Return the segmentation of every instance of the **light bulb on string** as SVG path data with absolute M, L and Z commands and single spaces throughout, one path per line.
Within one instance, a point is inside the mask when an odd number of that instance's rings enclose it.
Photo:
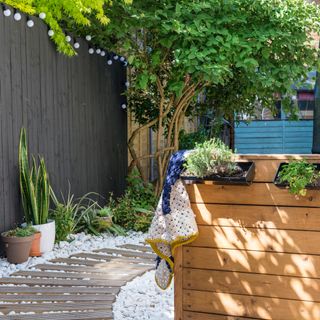
M 5 8 L 7 9 L 4 9 L 3 13 L 5 17 L 9 17 L 11 14 L 11 10 L 9 8 Z
M 114 55 L 113 59 L 116 60 L 120 59 L 119 58 L 119 56 L 118 55 Z
M 80 43 L 77 41 L 75 41 L 74 44 L 74 48 L 76 49 L 80 48 Z
M 94 53 L 94 49 L 93 48 L 89 48 L 88 52 L 90 53 L 88 54 L 93 54 Z
M 127 107 L 127 105 L 126 104 L 122 104 L 121 107 L 124 111 Z
M 66 42 L 70 43 L 72 39 L 71 36 L 67 35 L 65 38 Z
M 101 49 L 99 47 L 97 50 L 96 48 L 96 53 L 99 54 L 101 53 Z
M 126 61 L 125 60 L 125 59 L 122 55 L 120 58 L 121 63 L 122 62 Z
M 34 26 L 34 21 L 30 19 L 28 19 L 27 21 L 27 25 L 30 29 L 31 28 Z
M 108 65 L 112 65 L 113 63 L 110 57 L 107 62 Z
M 20 13 L 19 12 L 15 12 L 13 18 L 14 16 L 14 20 L 16 21 L 20 21 L 22 17 Z
M 85 39 L 88 41 L 91 41 L 92 38 L 91 35 L 86 35 Z
M 129 81 L 126 81 L 125 84 L 126 87 L 128 88 L 130 85 Z
M 127 67 L 128 66 L 128 62 L 126 60 L 123 64 L 124 67 Z
M 106 55 L 105 51 L 101 51 L 100 55 L 103 57 Z
M 52 37 L 54 35 L 54 31 L 51 29 L 49 30 L 48 31 L 48 36 Z
M 43 20 L 46 18 L 46 13 L 42 12 L 39 14 L 39 18 Z

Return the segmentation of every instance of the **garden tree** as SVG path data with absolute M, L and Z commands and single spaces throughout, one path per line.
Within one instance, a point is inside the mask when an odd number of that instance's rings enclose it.
M 251 113 L 258 98 L 267 106 L 273 106 L 276 92 L 287 92 L 294 80 L 305 77 L 308 70 L 317 64 L 317 49 L 312 46 L 312 33 L 319 31 L 318 16 L 319 12 L 317 7 L 302 0 L 235 0 L 231 1 L 211 0 L 194 1 L 152 0 L 135 0 L 130 7 L 118 1 L 105 11 L 111 21 L 104 31 L 98 28 L 92 28 L 96 43 L 126 56 L 131 67 L 130 72 L 129 106 L 140 126 L 132 134 L 129 140 L 129 149 L 133 159 L 130 166 L 139 165 L 139 158 L 134 149 L 134 141 L 139 132 L 147 128 L 153 128 L 157 133 L 156 152 L 143 158 L 156 157 L 159 171 L 158 191 L 160 190 L 170 154 L 178 148 L 178 136 L 180 129 L 180 122 L 187 112 L 191 115 L 196 105 L 196 99 L 200 92 L 213 96 L 213 105 L 222 105 L 225 113 L 243 112 Z
M 29 15 L 39 15 L 40 13 L 45 14 L 45 21 L 54 33 L 55 34 L 51 37 L 56 44 L 59 51 L 70 56 L 75 55 L 76 53 L 72 46 L 66 40 L 66 36 L 63 29 L 67 20 L 68 23 L 73 25 L 75 30 L 80 26 L 91 26 L 92 20 L 102 28 L 106 26 L 110 20 L 105 14 L 105 8 L 112 4 L 112 0 L 76 0 L 78 1 L 70 0 L 5 0 L 3 2 Z M 124 3 L 129 4 L 133 1 L 131 0 L 123 0 Z

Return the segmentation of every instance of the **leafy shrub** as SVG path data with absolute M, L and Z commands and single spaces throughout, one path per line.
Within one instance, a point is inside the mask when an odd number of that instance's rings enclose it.
M 113 212 L 114 222 L 122 227 L 126 230 L 130 230 L 146 232 L 149 227 L 153 217 L 153 213 L 157 200 L 154 190 L 153 185 L 149 183 L 145 183 L 141 178 L 137 170 L 135 170 L 127 177 L 127 188 L 123 196 L 116 200 L 111 196 L 109 201 L 109 205 Z
M 185 174 L 195 176 L 202 178 L 206 176 L 214 175 L 227 176 L 233 175 L 237 173 L 241 170 L 234 161 L 234 155 L 231 149 L 227 146 L 219 139 L 214 138 L 199 144 L 197 143 L 195 148 L 188 156 L 184 165 L 186 170 Z
M 179 149 L 182 150 L 189 150 L 194 149 L 197 143 L 202 143 L 209 139 L 209 135 L 207 131 L 203 128 L 201 128 L 195 132 L 189 133 L 188 133 L 183 129 L 180 131 L 179 136 Z
M 304 160 L 297 161 L 293 161 L 288 164 L 283 166 L 282 170 L 280 171 L 279 176 L 280 183 L 288 183 L 289 187 L 289 192 L 298 195 L 305 196 L 307 191 L 305 187 L 309 184 L 312 185 L 316 183 L 320 178 L 320 173 L 316 169 L 315 165 L 311 164 Z

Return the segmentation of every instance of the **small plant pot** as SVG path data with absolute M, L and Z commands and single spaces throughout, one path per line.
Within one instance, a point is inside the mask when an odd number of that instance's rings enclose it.
M 290 185 L 286 182 L 282 182 L 281 184 L 280 180 L 279 175 L 285 165 L 289 164 L 288 163 L 282 162 L 279 166 L 273 181 L 276 186 L 280 188 L 286 188 Z M 311 189 L 315 190 L 320 189 L 320 181 L 316 181 L 318 182 L 315 184 L 310 184 L 306 185 L 306 189 Z M 320 172 L 320 164 L 318 163 L 311 163 L 316 167 L 316 171 Z
M 41 256 L 40 246 L 41 232 L 38 232 L 34 234 L 34 237 L 30 251 L 29 256 L 33 257 L 37 257 Z
M 26 237 L 8 237 L 3 234 L 2 235 L 2 240 L 4 244 L 6 255 L 8 262 L 15 264 L 19 264 L 27 261 L 29 257 L 30 250 L 34 237 L 34 235 L 33 235 Z
M 55 232 L 56 230 L 55 225 L 55 221 L 52 220 L 48 222 L 49 223 L 38 225 L 33 225 L 34 228 L 40 232 L 41 232 L 40 246 L 40 250 L 41 254 L 52 251 L 54 246 L 55 240 Z
M 250 185 L 254 179 L 255 173 L 255 166 L 254 162 L 236 162 L 236 163 L 243 171 L 244 172 L 240 175 L 230 176 L 225 176 L 213 175 L 202 178 L 197 177 L 193 176 L 181 176 L 181 179 L 187 181 L 201 182 L 206 181 L 212 181 L 216 183 L 217 184 L 240 185 Z

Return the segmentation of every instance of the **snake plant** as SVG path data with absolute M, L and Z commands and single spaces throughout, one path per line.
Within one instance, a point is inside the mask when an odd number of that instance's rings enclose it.
M 32 165 L 30 170 L 28 155 L 28 148 L 25 128 L 22 128 L 20 133 L 19 152 L 19 175 L 22 204 L 25 215 L 25 219 L 28 224 L 38 225 L 39 224 L 44 224 L 48 221 L 50 189 L 48 176 L 45 164 L 44 159 L 39 157 L 39 165 L 37 165 L 35 158 L 32 156 Z

